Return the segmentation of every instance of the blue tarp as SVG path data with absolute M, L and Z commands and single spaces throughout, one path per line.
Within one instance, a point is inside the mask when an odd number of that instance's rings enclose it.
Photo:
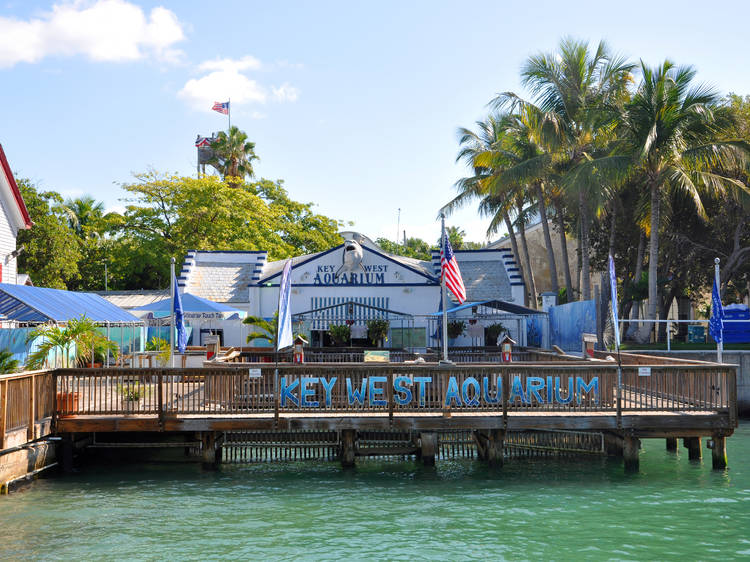
M 217 317 L 222 317 L 229 316 L 233 314 L 244 315 L 243 311 L 187 293 L 182 293 L 182 304 L 186 319 L 193 318 L 195 314 L 208 315 L 214 315 Z M 171 315 L 171 297 L 157 302 L 132 309 L 134 310 L 149 311 L 153 312 L 154 317 L 162 317 Z
M 566 351 L 582 351 L 582 333 L 596 333 L 596 308 L 594 300 L 578 301 L 549 308 L 550 333 L 550 344 L 558 346 Z
M 141 320 L 96 294 L 61 290 L 20 285 L 0 284 L 0 315 L 6 319 L 21 322 L 66 322 L 71 319 L 84 315 L 95 322 L 124 323 L 141 323 Z

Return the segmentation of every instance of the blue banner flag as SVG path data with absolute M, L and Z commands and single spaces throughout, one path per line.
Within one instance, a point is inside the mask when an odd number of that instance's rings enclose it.
M 709 323 L 709 333 L 716 343 L 719 344 L 723 342 L 723 324 L 724 314 L 723 307 L 721 302 L 719 290 L 715 278 L 714 280 L 712 294 L 711 315 Z
M 612 312 L 614 331 L 616 345 L 619 350 L 620 343 L 619 324 L 618 320 L 617 299 L 617 285 L 614 262 L 612 255 L 609 255 L 609 271 L 611 290 L 611 294 Z
M 179 352 L 184 354 L 187 343 L 187 333 L 184 320 L 184 313 L 181 296 L 177 282 L 173 275 L 174 297 L 174 308 L 175 326 L 177 334 L 177 339 L 176 343 Z
M 292 261 L 290 258 L 285 265 L 281 277 L 279 288 L 278 320 L 277 337 L 277 351 L 293 345 L 290 301 L 291 287 L 291 277 Z

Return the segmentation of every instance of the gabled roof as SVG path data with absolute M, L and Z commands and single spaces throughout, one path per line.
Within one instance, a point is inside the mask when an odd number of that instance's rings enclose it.
M 126 323 L 143 323 L 140 319 L 114 305 L 96 294 L 20 285 L 0 284 L 0 318 L 20 322 L 64 322 L 84 315 L 95 322 Z
M 33 224 L 23 199 L 8 162 L 1 144 L 0 145 L 0 194 L 9 204 L 11 216 L 15 220 L 17 228 L 22 229 L 27 229 L 31 228 Z

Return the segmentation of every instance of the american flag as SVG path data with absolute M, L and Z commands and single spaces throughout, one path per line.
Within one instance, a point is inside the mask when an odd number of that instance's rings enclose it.
M 446 286 L 453 294 L 461 305 L 466 299 L 466 292 L 458 264 L 448 238 L 447 233 L 443 230 L 443 246 L 441 249 L 441 274 L 445 279 Z
M 228 115 L 229 109 L 229 101 L 225 102 L 215 102 L 212 108 L 212 110 L 216 111 L 225 115 Z

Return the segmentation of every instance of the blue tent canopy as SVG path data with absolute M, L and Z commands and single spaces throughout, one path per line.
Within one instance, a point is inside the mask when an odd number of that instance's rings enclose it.
M 95 322 L 119 324 L 132 323 L 142 324 L 141 320 L 96 294 L 20 285 L 0 284 L 0 318 L 20 322 L 64 322 L 84 315 Z
M 240 318 L 244 316 L 245 312 L 231 307 L 227 305 L 208 300 L 189 293 L 183 293 L 181 297 L 185 319 L 218 318 L 226 318 L 236 313 Z M 134 308 L 133 310 L 153 312 L 153 317 L 165 317 L 171 315 L 171 297 L 163 300 Z

